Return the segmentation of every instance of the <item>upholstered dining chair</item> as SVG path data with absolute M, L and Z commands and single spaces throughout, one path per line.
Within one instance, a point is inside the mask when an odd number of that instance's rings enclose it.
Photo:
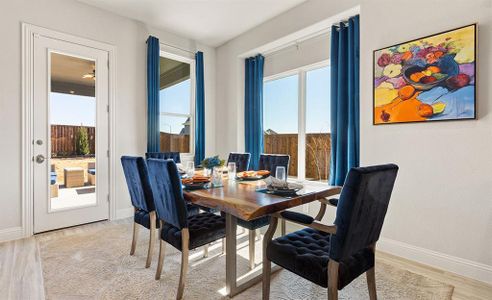
M 366 272 L 370 300 L 375 300 L 377 296 L 375 280 L 375 249 L 383 224 L 398 170 L 398 166 L 391 164 L 368 167 L 352 168 L 348 173 L 338 201 L 334 225 L 325 225 L 310 216 L 295 212 L 285 211 L 272 215 L 271 223 L 264 238 L 263 269 L 263 299 L 269 299 L 271 263 L 272 262 L 318 285 L 328 288 L 328 300 L 338 300 L 338 292 L 359 276 Z M 272 240 L 279 217 L 309 228 L 303 229 Z
M 145 267 L 150 267 L 152 259 L 154 245 L 156 224 L 156 218 L 153 198 L 150 186 L 145 160 L 141 157 L 122 156 L 121 161 L 131 200 L 134 210 L 133 237 L 131 247 L 130 255 L 134 255 L 137 243 L 139 227 L 140 225 L 150 230 L 150 237 L 149 241 L 147 259 Z
M 208 212 L 204 212 L 193 215 L 189 215 L 186 207 L 186 203 L 184 199 L 180 179 L 176 165 L 172 160 L 166 160 L 150 159 L 147 161 L 149 170 L 151 187 L 157 213 L 160 224 L 159 239 L 160 237 L 159 258 L 155 279 L 159 280 L 162 272 L 166 242 L 182 252 L 180 279 L 176 298 L 180 299 L 183 297 L 187 271 L 189 251 L 198 247 L 206 245 L 212 242 L 225 237 L 225 219 L 221 216 Z
M 152 158 L 159 159 L 171 159 L 176 163 L 181 163 L 180 154 L 179 152 L 149 152 L 145 154 L 146 159 Z
M 255 266 L 255 242 L 257 238 L 257 229 L 258 229 L 267 225 L 270 223 L 270 216 L 265 216 L 253 220 L 247 221 L 238 218 L 238 225 L 248 230 L 249 240 L 249 266 L 252 270 Z M 290 155 L 268 154 L 261 154 L 259 161 L 259 170 L 270 170 L 271 176 L 275 176 L 276 166 L 284 166 L 286 170 L 286 174 L 288 174 L 290 158 Z M 285 234 L 285 220 L 281 224 L 281 229 L 283 234 Z
M 236 171 L 238 172 L 242 172 L 248 170 L 249 168 L 250 161 L 251 155 L 250 153 L 235 153 L 233 152 L 229 154 L 229 155 L 227 163 L 234 162 L 236 165 Z

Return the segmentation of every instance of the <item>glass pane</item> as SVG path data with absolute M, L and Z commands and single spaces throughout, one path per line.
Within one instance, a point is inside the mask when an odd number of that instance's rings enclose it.
M 166 113 L 191 114 L 191 91 L 190 68 L 189 64 L 162 57 L 160 59 L 160 111 Z
M 330 139 L 330 68 L 328 66 L 306 72 L 306 166 L 305 168 L 306 172 L 305 177 L 309 180 L 319 180 L 326 181 L 329 175 L 330 153 L 331 142 Z
M 274 154 L 287 154 L 291 157 L 290 161 L 289 172 L 289 176 L 297 176 L 297 159 L 298 153 L 297 149 L 298 141 L 298 75 L 291 76 L 269 81 L 264 83 L 263 116 L 264 142 L 264 152 Z
M 184 153 L 190 153 L 190 117 L 181 117 L 165 115 L 161 115 L 160 120 L 160 148 L 161 152 L 168 152 L 170 151 Z
M 58 53 L 51 53 L 51 85 L 50 102 L 51 162 L 49 181 L 50 188 L 51 210 L 67 209 L 77 207 L 96 204 L 96 168 L 95 164 L 96 116 L 96 107 L 95 86 L 96 82 L 95 61 L 75 57 Z

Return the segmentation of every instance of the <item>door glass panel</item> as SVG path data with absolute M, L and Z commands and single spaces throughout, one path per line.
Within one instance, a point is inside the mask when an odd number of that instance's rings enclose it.
M 305 168 L 306 172 L 305 176 L 306 180 L 326 181 L 329 175 L 330 153 L 331 142 L 330 137 L 330 68 L 328 66 L 306 72 L 306 150 L 306 163 Z
M 76 57 L 64 54 L 52 52 L 50 54 L 51 62 L 49 108 L 51 140 L 50 147 L 51 155 L 49 181 L 50 189 L 50 211 L 60 210 L 96 204 L 96 159 L 95 155 L 96 127 L 96 99 L 95 94 L 96 76 L 95 61 Z
M 264 146 L 264 153 L 277 154 L 290 154 L 289 176 L 297 176 L 298 140 L 298 74 L 278 79 L 265 82 L 264 87 L 263 114 Z

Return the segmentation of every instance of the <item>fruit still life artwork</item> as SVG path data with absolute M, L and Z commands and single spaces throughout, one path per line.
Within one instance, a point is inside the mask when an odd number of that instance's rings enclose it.
M 402 123 L 411 122 L 446 120 L 476 119 L 476 24 L 452 30 L 374 51 L 374 124 Z

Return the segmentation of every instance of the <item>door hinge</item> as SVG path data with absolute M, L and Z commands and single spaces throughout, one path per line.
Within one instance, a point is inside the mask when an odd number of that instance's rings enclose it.
M 107 111 L 109 114 L 110 109 L 109 105 L 107 105 Z
M 110 202 L 110 197 L 108 193 L 107 196 L 107 201 Z
M 111 151 L 107 150 L 107 155 L 108 159 L 110 156 L 110 152 Z

